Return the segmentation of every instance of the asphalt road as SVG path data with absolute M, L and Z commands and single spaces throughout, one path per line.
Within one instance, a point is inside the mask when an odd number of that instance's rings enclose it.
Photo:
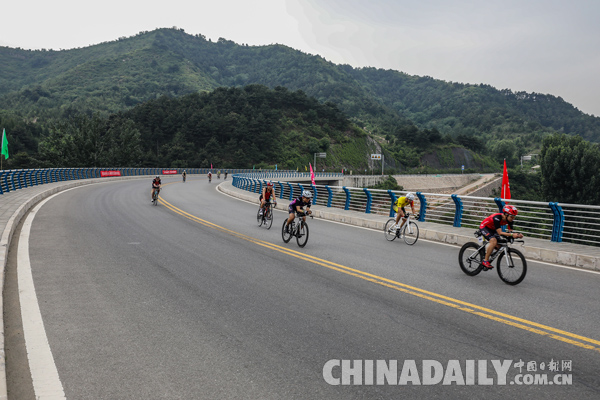
M 159 206 L 150 205 L 150 181 L 130 181 L 86 186 L 60 194 L 44 205 L 36 215 L 31 228 L 30 257 L 36 291 L 48 339 L 67 399 L 242 399 L 459 398 L 600 398 L 599 274 L 530 262 L 526 281 L 514 287 L 503 284 L 494 270 L 471 278 L 462 273 L 457 262 L 458 247 L 419 240 L 415 246 L 385 240 L 383 233 L 315 219 L 309 220 L 310 234 L 307 246 L 301 250 L 294 241 L 284 245 L 279 229 L 286 214 L 278 210 L 271 230 L 256 227 L 256 205 L 231 198 L 216 191 L 219 181 L 188 177 L 188 183 L 166 179 Z M 383 368 L 373 370 L 369 361 L 392 370 L 387 376 L 409 384 L 370 384 L 383 376 Z M 363 366 L 362 385 L 328 384 L 323 369 L 331 383 L 350 383 L 351 367 Z M 544 373 L 552 380 L 558 374 L 567 376 L 548 385 L 518 383 Z M 505 360 L 522 361 L 522 367 L 511 363 L 504 383 L 493 366 Z M 438 363 L 443 370 L 424 368 Z M 331 360 L 361 360 L 352 363 Z M 397 361 L 397 375 L 391 372 Z

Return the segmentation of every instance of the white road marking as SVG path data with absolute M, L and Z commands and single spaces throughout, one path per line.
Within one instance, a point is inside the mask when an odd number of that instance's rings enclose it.
M 30 212 L 23 225 L 19 240 L 17 260 L 18 285 L 24 336 L 35 395 L 37 399 L 67 399 L 64 392 L 48 341 L 39 306 L 32 276 L 29 253 L 29 242 L 31 226 L 37 211 L 48 201 L 58 194 L 58 193 L 41 202 Z

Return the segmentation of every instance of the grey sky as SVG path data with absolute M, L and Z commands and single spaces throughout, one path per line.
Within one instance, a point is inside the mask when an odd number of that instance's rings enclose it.
M 202 34 L 214 41 L 221 37 L 241 44 L 260 45 L 280 43 L 310 54 L 318 54 L 335 63 L 399 70 L 412 75 L 426 75 L 446 81 L 489 84 L 499 89 L 544 93 L 559 96 L 585 113 L 600 116 L 600 1 L 596 0 L 342 0 L 172 0 L 168 1 L 144 0 L 106 0 L 94 3 L 77 0 L 34 0 L 17 2 L 13 0 L 2 7 L 3 20 L 0 24 L 0 45 L 28 49 L 68 49 L 87 46 L 162 27 L 178 27 L 190 34 Z

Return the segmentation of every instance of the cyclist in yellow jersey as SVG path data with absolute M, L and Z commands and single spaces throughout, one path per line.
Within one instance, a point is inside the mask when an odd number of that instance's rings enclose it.
M 406 196 L 400 197 L 396 200 L 393 206 L 393 209 L 396 213 L 396 226 L 397 228 L 401 217 L 403 218 L 402 222 L 399 227 L 401 230 L 406 221 L 405 214 L 406 216 L 405 206 L 410 205 L 413 214 L 415 214 L 414 201 L 414 194 L 408 192 Z

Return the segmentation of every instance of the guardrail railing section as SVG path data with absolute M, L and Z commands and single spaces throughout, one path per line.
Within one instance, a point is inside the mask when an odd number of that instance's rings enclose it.
M 579 243 L 596 246 L 600 246 L 600 220 L 599 207 L 594 206 L 576 205 L 563 205 L 561 206 L 563 222 L 560 214 L 556 217 L 559 221 L 555 229 L 556 241 L 566 241 Z

